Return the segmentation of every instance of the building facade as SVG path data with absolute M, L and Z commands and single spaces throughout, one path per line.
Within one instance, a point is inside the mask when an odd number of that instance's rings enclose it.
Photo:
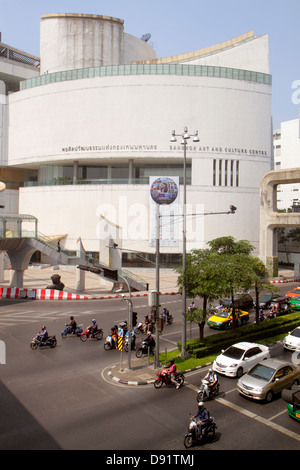
M 279 130 L 274 131 L 273 136 L 274 160 L 274 168 L 278 170 L 283 169 L 299 168 L 300 164 L 300 134 L 299 119 L 295 119 L 286 122 L 282 122 Z M 280 185 L 277 190 L 277 207 L 281 210 L 288 210 L 297 209 L 300 205 L 300 183 Z
M 255 37 L 251 32 L 212 47 L 159 60 L 147 41 L 125 34 L 123 20 L 93 15 L 55 14 L 41 17 L 41 73 L 21 81 L 20 90 L 8 95 L 0 91 L 0 103 L 4 102 L 6 117 L 0 124 L 6 145 L 1 150 L 1 167 L 24 172 L 24 184 L 19 190 L 19 212 L 34 215 L 39 221 L 39 231 L 47 235 L 67 234 L 62 241 L 62 248 L 75 251 L 79 236 L 88 252 L 104 254 L 108 238 L 112 237 L 124 251 L 151 254 L 156 250 L 151 241 L 154 219 L 150 195 L 150 178 L 167 176 L 179 180 L 179 193 L 175 210 L 161 215 L 161 233 L 176 224 L 175 237 L 171 243 L 162 244 L 161 252 L 167 256 L 178 256 L 182 251 L 182 219 L 184 154 L 180 139 L 175 143 L 170 141 L 172 130 L 183 134 L 185 126 L 192 135 L 198 130 L 200 143 L 189 139 L 186 150 L 187 200 L 187 250 L 206 247 L 207 242 L 217 237 L 231 235 L 238 239 L 250 240 L 258 253 L 259 236 L 260 181 L 272 167 L 272 81 L 269 69 L 268 36 Z M 217 215 L 229 210 L 230 204 L 238 207 L 235 215 Z

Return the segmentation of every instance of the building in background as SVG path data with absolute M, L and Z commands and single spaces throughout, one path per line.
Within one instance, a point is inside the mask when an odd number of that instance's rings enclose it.
M 272 80 L 269 69 L 268 35 L 257 37 L 251 32 L 211 47 L 184 54 L 159 59 L 148 41 L 149 34 L 140 39 L 125 33 L 123 20 L 96 15 L 64 14 L 48 14 L 41 17 L 40 58 L 26 66 L 23 60 L 18 78 L 20 89 L 9 89 L 9 79 L 14 77 L 15 63 L 0 53 L 0 161 L 3 180 L 9 179 L 4 172 L 11 171 L 20 176 L 18 195 L 18 212 L 34 215 L 39 221 L 39 231 L 47 235 L 68 234 L 61 242 L 62 249 L 75 250 L 77 241 L 80 236 L 86 251 L 99 254 L 104 263 L 108 237 L 112 238 L 126 254 L 123 259 L 129 264 L 137 261 L 136 250 L 150 260 L 155 251 L 150 234 L 153 214 L 150 198 L 150 177 L 171 177 L 179 179 L 178 211 L 172 215 L 172 225 L 177 224 L 178 239 L 160 247 L 164 260 L 177 261 L 182 252 L 183 150 L 181 141 L 170 143 L 172 129 L 181 134 L 186 126 L 192 134 L 198 130 L 200 143 L 189 142 L 187 148 L 187 250 L 205 247 L 207 242 L 217 237 L 232 235 L 237 239 L 247 239 L 258 251 L 259 236 L 260 181 L 272 167 Z M 203 215 L 228 211 L 231 204 L 238 208 L 234 216 Z M 162 216 L 161 231 L 167 223 Z
M 281 169 L 300 168 L 300 136 L 299 119 L 295 119 L 281 123 L 280 129 L 273 132 L 274 165 L 274 169 Z M 277 191 L 277 206 L 279 210 L 287 210 L 299 211 L 300 201 L 300 183 L 296 184 L 279 185 Z

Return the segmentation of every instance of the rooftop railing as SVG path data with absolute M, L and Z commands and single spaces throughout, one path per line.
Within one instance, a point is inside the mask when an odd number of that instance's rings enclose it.
M 125 76 L 136 75 L 164 75 L 183 76 L 210 77 L 241 80 L 245 81 L 270 85 L 272 84 L 272 76 L 264 73 L 246 70 L 225 67 L 202 65 L 172 64 L 131 64 L 127 65 L 103 66 L 62 71 L 46 74 L 26 80 L 21 82 L 21 90 L 65 81 L 85 79 L 99 77 Z

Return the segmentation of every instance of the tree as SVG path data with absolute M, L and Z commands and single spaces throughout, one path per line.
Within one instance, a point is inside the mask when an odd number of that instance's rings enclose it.
M 249 257 L 254 248 L 247 240 L 236 241 L 231 235 L 226 237 L 221 237 L 213 240 L 208 243 L 212 251 L 221 255 L 219 260 L 222 271 L 223 290 L 224 294 L 231 297 L 232 307 L 232 317 L 233 331 L 236 327 L 237 319 L 235 312 L 235 305 L 234 300 L 236 291 L 241 291 L 245 292 L 250 289 L 253 282 L 253 277 L 248 268 Z
M 278 286 L 270 285 L 267 276 L 267 270 L 263 262 L 259 258 L 253 257 L 249 257 L 249 272 L 251 271 L 252 274 L 253 284 L 255 291 L 256 324 L 259 324 L 259 295 L 262 290 L 266 289 L 270 292 L 274 292 L 279 290 Z
M 198 324 L 199 328 L 199 334 L 200 340 L 203 340 L 204 334 L 204 328 L 207 316 L 207 312 L 208 302 L 215 300 L 222 295 L 222 290 L 220 288 L 222 284 L 220 276 L 219 265 L 219 254 L 213 252 L 209 249 L 202 250 L 192 250 L 186 257 L 186 266 L 185 277 L 181 266 L 176 270 L 180 274 L 178 278 L 178 285 L 182 286 L 185 281 L 186 292 L 189 297 L 194 298 L 198 296 L 203 300 L 203 308 L 194 312 L 187 312 L 187 319 Z

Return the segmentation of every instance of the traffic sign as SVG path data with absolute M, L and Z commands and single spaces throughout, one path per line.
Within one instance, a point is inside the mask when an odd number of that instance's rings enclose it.
M 118 336 L 118 346 L 117 344 L 118 350 L 123 351 L 123 338 L 122 336 Z

